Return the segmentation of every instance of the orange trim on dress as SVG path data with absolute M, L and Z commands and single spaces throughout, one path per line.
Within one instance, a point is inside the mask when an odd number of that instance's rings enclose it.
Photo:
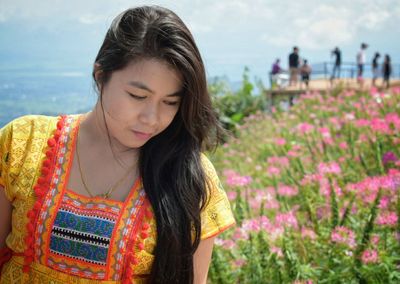
M 131 199 L 133 194 L 137 193 L 137 191 L 141 183 L 140 178 L 141 177 L 138 177 L 131 189 L 128 195 L 128 196 L 123 203 L 118 219 L 117 219 L 115 225 L 120 224 L 123 214 L 124 210 L 125 210 L 128 203 Z M 109 276 L 110 272 L 110 267 L 111 263 L 110 259 L 112 250 L 112 246 L 115 246 L 115 242 L 114 241 L 116 237 L 117 231 L 115 228 L 110 239 L 110 244 L 109 251 L 107 257 L 106 264 L 107 262 L 106 276 L 106 280 Z M 115 201 L 118 202 L 120 201 Z
M 49 148 L 45 153 L 47 158 L 43 161 L 41 169 L 41 177 L 39 177 L 36 184 L 33 188 L 36 196 L 36 200 L 32 209 L 27 212 L 28 221 L 26 227 L 27 231 L 27 235 L 25 237 L 26 247 L 24 253 L 24 258 L 23 273 L 29 273 L 31 264 L 34 260 L 34 238 L 37 222 L 38 215 L 40 210 L 42 206 L 43 200 L 49 189 L 52 177 L 54 170 L 54 162 L 55 156 L 57 149 L 57 144 L 59 140 L 61 134 L 61 130 L 65 122 L 66 116 L 61 116 L 57 123 L 57 127 L 53 136 L 53 137 L 48 139 L 47 144 Z
M 128 242 L 125 259 L 125 270 L 123 274 L 122 284 L 129 284 L 134 277 L 134 272 L 132 268 L 132 264 L 136 266 L 139 262 L 135 255 L 135 247 L 139 250 L 144 250 L 144 240 L 149 237 L 147 232 L 150 227 L 148 223 L 143 222 L 145 216 L 149 216 L 149 208 L 150 204 L 147 198 L 146 198 L 142 207 L 140 211 L 137 216 L 138 224 L 142 224 L 140 236 L 138 232 L 140 227 L 135 225 L 129 237 L 130 242 Z M 143 242 L 139 242 L 139 238 L 141 238 Z
M 76 141 L 77 133 L 79 131 L 80 121 L 82 116 L 81 116 L 77 119 L 79 120 L 74 121 L 76 124 L 73 131 L 73 137 L 71 143 L 71 149 L 74 149 Z M 74 152 L 72 150 L 70 158 L 65 175 L 65 181 L 68 181 L 70 173 L 70 170 L 72 166 L 73 156 Z M 44 254 L 44 263 L 48 264 L 47 263 L 48 261 L 48 257 L 50 253 L 50 246 L 47 246 L 47 250 Z M 59 208 L 63 198 L 59 198 L 54 208 Z M 66 182 L 64 182 L 60 196 L 64 196 L 63 195 L 66 189 Z M 52 214 L 54 215 L 50 217 L 50 224 L 53 224 L 57 214 Z M 49 233 L 47 237 L 46 244 L 50 243 L 51 233 Z

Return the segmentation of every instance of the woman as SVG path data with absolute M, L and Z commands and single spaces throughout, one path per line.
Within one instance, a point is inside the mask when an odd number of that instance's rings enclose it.
M 383 85 L 386 87 L 384 88 L 389 88 L 390 86 L 390 78 L 392 71 L 391 60 L 389 55 L 387 53 L 384 58 L 384 61 L 382 66 L 383 80 Z
M 213 166 L 201 152 L 210 136 L 216 136 L 219 130 L 207 90 L 203 63 L 192 36 L 180 18 L 166 8 L 146 6 L 127 10 L 114 20 L 95 60 L 93 76 L 100 98 L 91 113 L 80 115 L 71 115 L 59 117 L 27 116 L 15 120 L 2 129 L 0 134 L 0 215 L 1 283 L 206 283 L 207 274 L 215 236 L 235 223 L 225 194 L 221 188 Z

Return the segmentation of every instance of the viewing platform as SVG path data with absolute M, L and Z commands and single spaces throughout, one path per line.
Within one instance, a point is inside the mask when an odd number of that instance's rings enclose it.
M 295 98 L 307 92 L 314 92 L 327 93 L 340 86 L 345 89 L 364 90 L 369 90 L 372 86 L 372 73 L 370 64 L 365 64 L 364 77 L 361 84 L 356 77 L 357 71 L 357 67 L 355 63 L 346 63 L 342 64 L 341 73 L 341 77 L 331 80 L 331 75 L 333 64 L 329 63 L 321 63 L 319 64 L 312 65 L 312 72 L 310 75 L 310 80 L 307 88 L 304 82 L 301 81 L 301 77 L 299 74 L 297 84 L 292 86 L 288 85 L 288 81 L 283 81 L 280 87 L 273 80 L 272 74 L 270 74 L 270 84 L 271 88 L 265 91 L 265 94 L 269 102 L 269 107 L 276 106 L 280 101 L 288 102 L 291 106 Z M 400 86 L 400 64 L 392 64 L 392 74 L 390 80 L 390 86 Z M 379 75 L 375 82 L 375 86 L 380 90 L 384 90 L 382 75 Z M 285 71 L 280 74 L 285 74 L 288 80 L 289 74 Z

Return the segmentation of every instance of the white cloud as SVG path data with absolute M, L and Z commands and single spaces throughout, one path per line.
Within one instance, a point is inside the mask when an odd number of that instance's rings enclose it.
M 364 14 L 358 19 L 357 23 L 360 27 L 364 26 L 366 29 L 373 30 L 378 30 L 382 27 L 384 23 L 391 15 L 391 13 L 387 11 L 382 11 L 376 10 L 378 11 L 368 12 Z
M 107 17 L 103 15 L 88 14 L 84 14 L 79 17 L 79 22 L 90 25 L 92 24 L 96 24 L 104 21 L 107 20 Z
M 367 31 L 375 31 L 385 30 L 387 23 L 400 15 L 400 7 L 399 0 L 328 0 L 324 1 L 312 0 L 295 1 L 287 0 L 255 0 L 251 1 L 241 0 L 181 0 L 141 1 L 119 0 L 112 1 L 100 0 L 89 0 L 85 1 L 73 0 L 68 1 L 46 0 L 36 1 L 30 0 L 0 0 L 0 22 L 4 22 L 12 19 L 26 21 L 33 25 L 43 25 L 48 26 L 48 22 L 55 23 L 72 20 L 84 25 L 108 25 L 116 14 L 129 7 L 142 4 L 158 4 L 172 9 L 180 15 L 195 34 L 204 36 L 211 35 L 222 39 L 227 38 L 227 34 L 236 38 L 236 40 L 252 38 L 276 47 L 289 47 L 295 44 L 310 49 L 324 49 L 337 45 L 349 43 L 361 33 Z
M 281 19 L 285 24 L 281 26 L 278 30 L 262 35 L 260 38 L 273 45 L 286 47 L 291 44 L 295 44 L 312 49 L 325 49 L 337 45 L 350 43 L 363 31 L 378 31 L 384 28 L 386 23 L 393 15 L 394 1 L 381 1 L 379 7 L 376 2 L 370 1 L 366 4 L 365 1 L 336 1 L 330 5 L 326 2 L 302 1 L 302 6 L 290 7 L 289 5 L 286 12 L 280 11 Z M 295 8 L 297 13 L 292 13 Z M 299 15 L 293 18 L 293 14 Z

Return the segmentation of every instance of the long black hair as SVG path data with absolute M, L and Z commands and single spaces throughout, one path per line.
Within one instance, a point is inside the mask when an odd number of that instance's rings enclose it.
M 218 138 L 219 128 L 207 89 L 204 65 L 192 35 L 180 18 L 170 10 L 156 6 L 144 6 L 126 10 L 114 19 L 97 56 L 95 62 L 101 72 L 96 81 L 94 69 L 93 76 L 99 89 L 101 101 L 101 89 L 108 81 L 113 71 L 124 69 L 130 62 L 145 59 L 157 59 L 167 63 L 181 75 L 183 86 L 181 102 L 178 112 L 166 130 L 150 140 L 141 148 L 139 158 L 139 169 L 145 191 L 154 211 L 157 225 L 157 241 L 154 253 L 155 258 L 149 279 L 149 283 L 192 283 L 194 278 L 193 267 L 193 255 L 200 242 L 201 224 L 200 213 L 207 200 L 206 177 L 202 167 L 200 154 L 206 143 L 211 141 L 210 137 Z

